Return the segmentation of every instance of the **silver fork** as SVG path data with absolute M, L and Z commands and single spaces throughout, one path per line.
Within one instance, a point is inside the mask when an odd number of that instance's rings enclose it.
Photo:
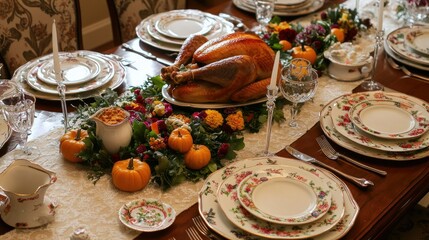
M 404 66 L 402 65 L 397 64 L 392 58 L 388 57 L 387 60 L 387 61 L 394 69 L 401 70 L 407 75 L 411 77 L 415 77 L 426 81 L 429 81 L 429 77 L 427 77 L 417 74 L 413 73 Z
M 199 231 L 199 232 L 205 236 L 206 236 L 211 239 L 214 239 L 219 240 L 220 238 L 218 237 L 210 231 L 204 222 L 204 221 L 201 216 L 199 216 L 192 218 L 192 219 L 196 227 Z
M 189 227 L 186 231 L 186 232 L 188 236 L 191 240 L 203 240 L 199 234 L 198 233 L 196 229 L 192 227 Z
M 347 161 L 367 170 L 369 170 L 384 176 L 385 175 L 387 175 L 387 172 L 382 170 L 377 169 L 366 165 L 352 159 L 342 154 L 337 152 L 330 144 L 324 135 L 317 137 L 316 140 L 318 143 L 322 151 L 329 159 L 336 160 L 340 157 L 341 158 Z

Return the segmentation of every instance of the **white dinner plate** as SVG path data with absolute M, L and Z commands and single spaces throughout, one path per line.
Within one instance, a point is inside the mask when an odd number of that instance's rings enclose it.
M 155 27 L 158 32 L 168 37 L 180 39 L 185 39 L 193 34 L 204 35 L 209 32 L 212 28 L 214 24 L 212 21 L 203 14 L 199 13 L 194 14 L 190 12 L 171 12 L 173 13 L 162 15 L 164 16 L 155 22 Z
M 326 181 L 332 192 L 332 202 L 331 207 L 334 212 L 328 212 L 324 217 L 326 221 L 317 221 L 317 225 L 326 225 L 333 224 L 334 226 L 325 232 L 313 237 L 314 240 L 324 240 L 339 239 L 347 233 L 351 229 L 358 214 L 359 208 L 354 199 L 346 184 L 329 172 L 304 162 L 295 159 L 285 158 L 275 156 L 268 158 L 262 157 L 239 160 L 232 163 L 208 176 L 199 193 L 199 211 L 208 226 L 213 230 L 227 239 L 239 239 L 252 240 L 261 239 L 261 237 L 253 235 L 243 230 L 230 222 L 218 204 L 216 193 L 225 178 L 235 175 L 245 168 L 261 165 L 270 165 L 274 166 L 279 165 L 284 165 L 301 168 L 313 173 Z M 285 231 L 284 234 L 289 234 L 291 239 L 306 238 L 305 234 L 315 228 L 314 224 L 307 224 L 299 226 L 294 226 L 295 231 Z M 242 219 L 245 222 L 251 221 L 246 217 Z M 340 221 L 336 221 L 339 216 Z M 344 211 L 344 215 L 340 213 Z
M 343 203 L 343 195 L 339 193 L 338 197 L 332 198 L 331 206 L 326 214 L 319 220 L 297 226 L 293 225 L 277 224 L 265 221 L 252 215 L 242 206 L 237 198 L 237 187 L 244 178 L 254 173 L 263 169 L 274 172 L 282 169 L 285 165 L 262 165 L 242 169 L 229 176 L 220 184 L 217 195 L 217 201 L 226 217 L 237 227 L 256 236 L 274 239 L 295 239 L 308 238 L 316 236 L 331 229 L 342 217 L 344 212 Z M 334 196 L 331 191 L 333 191 L 333 185 L 328 183 L 326 175 L 322 173 L 313 176 L 318 180 L 312 182 L 320 187 L 318 195 L 328 194 Z M 298 175 L 290 175 L 290 179 L 298 180 L 302 176 Z M 314 169 L 304 167 L 305 170 L 314 175 Z M 331 186 L 327 190 L 321 185 Z M 337 212 L 338 208 L 342 211 Z
M 329 187 L 316 176 L 304 170 L 295 167 L 285 166 L 278 169 L 267 169 L 263 167 L 259 170 L 255 166 L 252 174 L 245 178 L 238 186 L 238 199 L 243 207 L 253 215 L 266 221 L 281 224 L 296 225 L 303 224 L 315 221 L 321 218 L 330 209 L 331 199 L 331 193 Z
M 429 149 L 427 148 L 418 151 L 400 152 L 390 152 L 377 149 L 370 148 L 360 144 L 356 143 L 343 135 L 337 131 L 334 125 L 331 115 L 332 110 L 335 106 L 338 99 L 344 97 L 345 95 L 339 97 L 332 100 L 331 102 L 327 103 L 320 113 L 320 119 L 319 123 L 325 135 L 333 141 L 340 146 L 365 156 L 384 160 L 403 161 L 415 160 L 427 157 L 429 156 Z M 414 99 L 418 101 L 418 99 L 409 96 L 410 99 Z M 352 94 L 346 94 L 349 95 L 354 95 Z
M 101 58 L 113 66 L 113 76 L 110 81 L 103 85 L 93 90 L 74 94 L 66 94 L 66 100 L 76 100 L 90 98 L 101 95 L 108 89 L 115 89 L 119 87 L 124 81 L 126 77 L 125 67 L 117 60 L 100 53 L 85 50 L 81 50 L 81 53 L 95 56 Z M 51 57 L 51 55 L 48 55 L 35 59 L 23 65 L 16 70 L 11 80 L 15 81 L 26 91 L 34 95 L 40 99 L 57 101 L 61 100 L 58 94 L 51 94 L 39 91 L 30 86 L 27 81 L 28 72 L 36 65 Z
M 81 84 L 89 81 L 95 78 L 100 72 L 100 64 L 96 60 L 91 57 L 85 56 L 80 56 L 76 53 L 69 53 L 65 54 L 62 54 L 59 56 L 61 68 L 63 72 L 63 83 L 66 85 L 70 85 Z M 37 77 L 44 82 L 50 84 L 57 85 L 57 81 L 55 75 L 53 63 L 53 59 L 49 59 L 44 62 L 38 69 L 37 73 Z
M 9 126 L 7 122 L 4 118 L 3 113 L 2 115 L 0 111 L 0 148 L 2 148 L 6 142 L 7 142 L 10 137 L 12 133 L 12 129 Z
M 331 116 L 334 123 L 334 126 L 337 131 L 347 138 L 358 144 L 371 148 L 389 152 L 403 152 L 420 150 L 429 147 L 429 132 L 427 132 L 418 138 L 412 139 L 396 139 L 388 140 L 376 137 L 366 134 L 355 128 L 355 127 L 351 120 L 349 111 L 357 104 L 363 101 L 374 100 L 391 100 L 407 104 L 408 105 L 413 106 L 418 104 L 424 109 L 429 109 L 429 104 L 423 101 L 404 94 L 377 91 L 375 92 L 366 92 L 349 95 L 344 95 L 336 99 L 332 109 Z
M 420 54 L 425 56 L 429 56 L 429 28 L 420 28 L 422 29 L 411 30 L 406 34 L 405 39 L 405 44 L 410 48 L 416 52 Z
M 413 28 L 408 27 L 404 27 L 394 30 L 388 34 L 385 41 L 387 46 L 396 54 L 407 60 L 424 66 L 429 67 L 429 56 L 416 53 L 408 48 L 405 44 L 405 36 L 411 31 L 421 30 L 425 27 L 417 26 L 411 27 Z
M 429 113 L 426 108 L 417 104 L 411 103 L 407 101 L 379 100 L 369 100 L 367 101 L 363 101 L 355 105 L 350 111 L 350 118 L 353 124 L 361 130 L 368 134 L 387 139 L 407 139 L 420 137 L 422 135 L 429 129 Z
M 148 31 L 148 27 L 156 22 L 156 20 L 163 16 L 171 13 L 180 12 L 184 13 L 188 12 L 193 13 L 199 13 L 209 18 L 207 19 L 213 19 L 222 26 L 216 25 L 205 35 L 209 40 L 218 37 L 225 35 L 234 31 L 234 25 L 224 19 L 214 15 L 208 13 L 204 13 L 198 10 L 188 9 L 185 10 L 174 10 L 167 12 L 152 15 L 144 19 L 137 25 L 135 30 L 138 37 L 144 43 L 156 48 L 168 51 L 176 52 L 180 52 L 181 45 L 176 42 L 165 41 L 159 36 L 163 36 L 159 33 L 155 33 L 153 32 L 157 32 L 154 26 L 152 26 L 151 31 Z M 154 34 L 154 36 L 150 35 Z
M 150 232 L 159 231 L 164 229 L 168 227 L 175 221 L 176 214 L 175 210 L 169 205 L 165 203 L 159 201 L 155 199 L 138 199 L 123 205 L 119 210 L 119 218 L 122 223 L 128 227 L 135 230 L 145 232 Z
M 162 89 L 162 95 L 164 99 L 165 100 L 170 103 L 174 105 L 187 107 L 198 108 L 218 109 L 220 108 L 237 107 L 246 106 L 260 103 L 268 101 L 266 97 L 242 103 L 237 103 L 233 102 L 229 103 L 191 103 L 180 101 L 175 99 L 169 94 L 167 89 L 169 85 L 165 84 Z

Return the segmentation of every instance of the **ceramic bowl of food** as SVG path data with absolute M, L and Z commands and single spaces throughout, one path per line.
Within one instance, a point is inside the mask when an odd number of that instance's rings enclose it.
M 370 56 L 370 52 L 364 48 L 359 45 L 354 45 L 349 42 L 345 43 L 336 43 L 327 50 L 324 53 L 325 58 L 329 59 L 330 63 L 328 68 L 328 72 L 329 76 L 335 79 L 342 81 L 354 81 L 362 79 L 369 76 L 370 70 L 371 72 L 373 58 Z

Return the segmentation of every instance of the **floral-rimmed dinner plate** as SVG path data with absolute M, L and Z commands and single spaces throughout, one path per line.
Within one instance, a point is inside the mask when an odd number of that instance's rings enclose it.
M 387 44 L 387 41 L 385 41 L 384 44 L 384 49 L 387 54 L 395 60 L 405 65 L 407 65 L 415 68 L 418 69 L 426 71 L 429 71 L 429 66 L 427 66 L 409 61 L 409 60 L 404 58 L 393 52 Z
M 0 113 L 0 147 L 1 149 L 6 142 L 7 142 L 10 137 L 12 133 L 12 129 L 9 126 L 7 122 L 4 118 L 3 114 Z
M 429 156 L 429 149 L 427 148 L 420 150 L 416 151 L 402 152 L 390 152 L 384 151 L 377 149 L 370 148 L 357 143 L 344 136 L 336 130 L 331 115 L 332 110 L 335 106 L 337 100 L 343 96 L 333 99 L 331 102 L 327 103 L 320 113 L 320 119 L 319 123 L 325 135 L 333 141 L 340 146 L 365 156 L 384 160 L 403 161 L 415 160 L 423 158 Z M 352 95 L 351 93 L 346 95 Z
M 421 28 L 423 29 L 418 29 L 409 31 L 406 35 L 405 38 L 405 44 L 410 48 L 416 52 L 423 55 L 428 56 L 429 56 L 429 28 Z
M 165 203 L 159 201 L 155 199 L 137 199 L 139 200 L 134 200 L 123 205 L 119 210 L 119 218 L 122 223 L 128 227 L 135 230 L 145 232 L 152 232 L 162 230 L 170 226 L 174 222 L 176 215 L 175 210 L 169 205 Z
M 216 194 L 220 185 L 224 179 L 245 168 L 260 165 L 287 165 L 305 169 L 326 180 L 332 190 L 333 198 L 331 207 L 337 206 L 336 211 L 344 211 L 344 214 L 340 214 L 340 221 L 333 221 L 334 227 L 325 232 L 313 237 L 314 240 L 325 240 L 338 239 L 345 235 L 352 227 L 359 211 L 359 208 L 346 184 L 331 173 L 325 170 L 313 166 L 299 160 L 274 156 L 269 158 L 262 157 L 246 159 L 234 162 L 223 168 L 209 175 L 199 193 L 199 210 L 200 214 L 211 229 L 227 239 L 243 239 L 247 240 L 266 239 L 251 234 L 237 227 L 229 221 L 223 212 L 218 203 Z M 297 237 L 305 238 L 305 231 L 301 225 L 295 227 L 296 231 L 292 234 Z M 321 225 L 330 223 L 324 222 L 320 222 Z
M 239 202 L 238 197 L 237 187 L 244 178 L 264 168 L 275 171 L 285 167 L 281 165 L 261 165 L 242 169 L 227 177 L 219 186 L 217 194 L 217 201 L 226 217 L 236 226 L 244 231 L 260 237 L 275 239 L 299 239 L 313 237 L 329 230 L 340 220 L 344 213 L 344 209 L 338 205 L 343 205 L 343 195 L 340 194 L 331 200 L 331 205 L 327 213 L 320 219 L 309 223 L 298 225 L 294 225 L 278 224 L 265 221 L 249 213 Z M 320 178 L 315 184 L 323 182 L 328 185 L 329 193 L 322 189 L 319 194 L 328 194 L 334 196 L 331 192 L 335 188 L 328 184 L 326 178 Z M 314 172 L 315 168 L 302 168 L 310 172 Z M 322 173 L 317 173 L 320 175 L 326 176 Z M 297 178 L 300 176 L 294 176 Z M 336 211 L 338 208 L 339 212 Z
M 350 111 L 350 118 L 353 124 L 362 131 L 375 136 L 388 139 L 407 139 L 420 137 L 422 135 L 429 129 L 429 113 L 427 109 L 420 105 L 412 102 L 406 101 L 380 100 L 369 100 L 367 101 L 363 101 L 355 105 Z
M 215 109 L 231 107 L 235 107 L 246 106 L 260 103 L 268 101 L 266 97 L 246 102 L 240 103 L 236 102 L 222 103 L 193 103 L 185 102 L 177 100 L 171 96 L 168 92 L 168 86 L 169 85 L 165 84 L 162 89 L 162 95 L 165 100 L 170 103 L 179 106 L 197 108 L 210 108 Z
M 371 148 L 381 150 L 388 152 L 403 152 L 420 150 L 429 147 L 429 132 L 427 132 L 418 138 L 408 139 L 396 139 L 388 140 L 372 136 L 361 131 L 356 128 L 355 127 L 350 118 L 350 110 L 357 104 L 363 101 L 374 100 L 390 100 L 405 103 L 409 105 L 419 105 L 429 110 L 429 105 L 423 101 L 400 93 L 392 93 L 378 91 L 374 92 L 365 92 L 348 95 L 344 95 L 338 98 L 333 105 L 331 113 L 331 117 L 333 121 L 335 129 L 342 135 L 356 143 Z
M 313 0 L 315 1 L 310 1 L 309 0 L 310 4 L 309 6 L 302 7 L 295 9 L 278 9 L 276 8 L 273 13 L 274 15 L 283 16 L 296 16 L 308 14 L 316 11 L 323 7 L 325 1 L 323 0 Z M 250 4 L 247 2 L 243 0 L 233 0 L 233 4 L 237 7 L 245 11 L 251 12 L 255 13 L 255 8 L 254 4 Z
M 158 32 L 170 38 L 185 39 L 193 34 L 204 35 L 209 32 L 212 28 L 214 23 L 208 18 L 204 14 L 198 13 L 194 14 L 190 12 L 172 12 L 172 13 L 165 15 L 161 18 L 155 22 L 155 27 Z
M 91 57 L 81 56 L 77 53 L 68 53 L 66 54 L 62 54 L 59 56 L 63 79 L 63 83 L 66 85 L 82 84 L 95 78 L 100 72 L 100 63 Z M 57 81 L 55 75 L 53 63 L 53 58 L 44 62 L 38 69 L 37 73 L 37 77 L 44 82 L 50 84 L 57 85 Z
M 393 31 L 388 34 L 385 41 L 387 45 L 393 52 L 406 59 L 409 61 L 420 64 L 425 66 L 429 66 L 429 56 L 422 55 L 410 50 L 406 45 L 405 42 L 405 37 L 408 33 L 410 31 L 414 31 L 424 29 L 424 27 L 416 26 L 415 26 L 411 28 L 409 27 L 405 27 L 399 28 Z
M 84 54 L 92 55 L 103 59 L 107 62 L 113 66 L 113 76 L 110 81 L 102 86 L 93 90 L 75 94 L 66 94 L 66 100 L 76 100 L 90 98 L 101 95 L 109 89 L 115 89 L 119 87 L 124 81 L 126 77 L 126 72 L 125 68 L 119 61 L 108 56 L 100 53 L 89 51 L 83 50 L 79 50 Z M 50 58 L 50 54 L 33 60 L 23 65 L 17 69 L 11 79 L 19 84 L 25 91 L 30 93 L 36 96 L 36 98 L 47 100 L 57 101 L 61 100 L 58 94 L 48 94 L 37 90 L 30 86 L 27 82 L 27 76 L 32 67 L 49 58 Z
M 93 90 L 102 86 L 109 82 L 112 78 L 114 74 L 114 68 L 112 64 L 104 59 L 96 56 L 89 55 L 88 58 L 91 58 L 95 61 L 100 65 L 103 66 L 101 70 L 97 76 L 89 81 L 82 83 L 78 85 L 70 85 L 66 87 L 65 94 L 76 94 Z M 46 93 L 51 94 L 58 94 L 57 86 L 43 82 L 38 77 L 39 69 L 43 66 L 45 61 L 51 61 L 46 59 L 45 60 L 33 65 L 30 70 L 27 74 L 26 78 L 27 82 L 30 86 L 36 90 Z M 60 53 L 60 57 L 69 54 L 67 53 Z
M 261 167 L 261 170 L 254 169 L 254 173 L 242 180 L 238 187 L 238 199 L 243 207 L 253 215 L 269 222 L 280 224 L 297 225 L 312 222 L 321 218 L 330 209 L 331 199 L 331 192 L 327 185 L 314 175 L 304 170 L 295 167 L 281 166 L 283 168 L 269 168 Z

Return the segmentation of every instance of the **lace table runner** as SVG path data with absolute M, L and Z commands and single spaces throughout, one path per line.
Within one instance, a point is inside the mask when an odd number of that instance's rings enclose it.
M 130 239 L 136 237 L 140 233 L 124 226 L 118 218 L 118 210 L 124 204 L 132 200 L 140 198 L 154 198 L 170 204 L 178 214 L 196 203 L 198 194 L 203 181 L 195 183 L 185 182 L 165 192 L 153 185 L 150 185 L 140 192 L 128 193 L 119 191 L 112 185 L 110 175 L 103 176 L 95 185 L 87 179 L 87 171 L 78 164 L 73 164 L 63 160 L 59 152 L 59 139 L 63 132 L 63 128 L 56 128 L 44 136 L 40 136 L 29 142 L 30 146 L 37 147 L 41 154 L 36 157 L 23 157 L 57 173 L 58 181 L 48 188 L 46 195 L 58 204 L 54 221 L 46 226 L 33 229 L 15 229 L 1 236 L 2 239 L 67 239 L 78 227 L 83 227 L 90 233 L 91 239 Z M 319 121 L 319 113 L 325 103 L 343 94 L 349 93 L 362 82 L 344 82 L 333 80 L 325 74 L 319 78 L 318 90 L 313 100 L 305 103 L 297 117 L 307 123 L 309 128 Z M 238 152 L 237 160 L 254 157 L 265 146 L 266 130 L 265 125 L 259 133 L 244 133 L 245 148 Z M 288 127 L 274 122 L 272 132 L 272 138 L 270 144 L 270 152 L 280 151 L 285 145 L 294 142 L 297 137 L 290 137 Z M 14 159 L 20 158 L 19 151 L 11 151 L 0 159 L 0 171 L 4 170 Z M 285 118 L 290 118 L 290 104 L 284 107 Z M 393 18 L 386 17 L 386 26 L 388 21 L 393 26 Z M 347 7 L 354 7 L 353 2 Z M 387 27 L 385 32 L 389 32 Z

